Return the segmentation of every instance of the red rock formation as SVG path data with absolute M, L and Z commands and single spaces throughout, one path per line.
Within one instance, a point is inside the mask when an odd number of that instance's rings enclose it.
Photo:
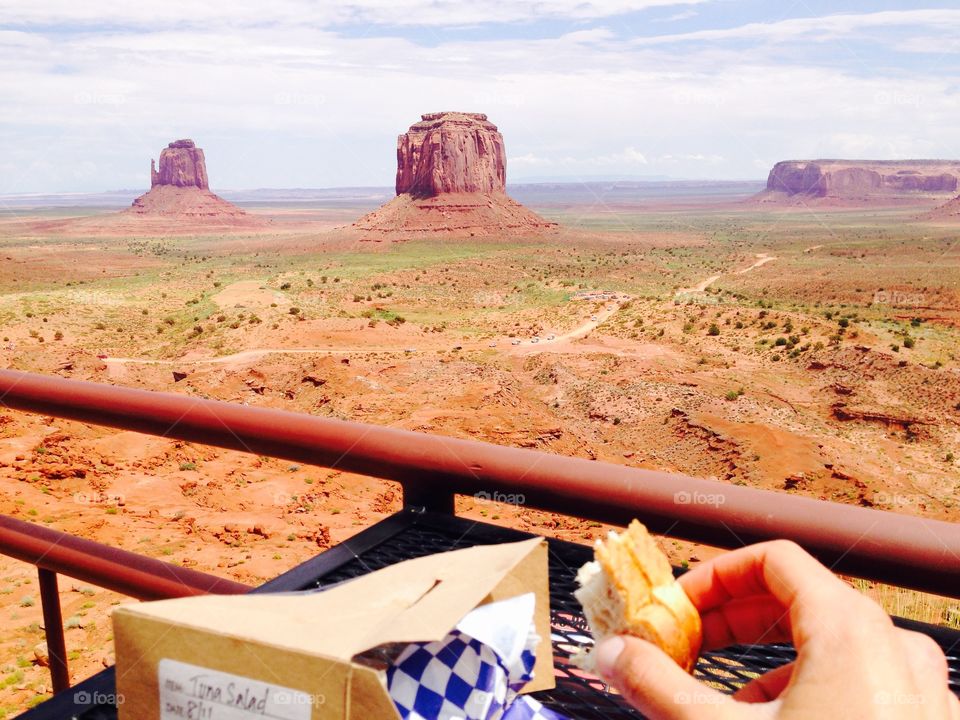
M 431 197 L 444 193 L 505 193 L 506 158 L 502 135 L 483 113 L 431 113 L 422 116 L 422 121 L 411 126 L 408 132 L 398 137 L 396 189 L 398 195 L 407 193 L 414 197 Z
M 956 197 L 945 204 L 924 215 L 922 219 L 929 220 L 953 223 L 960 223 L 960 197 Z
M 126 212 L 138 215 L 161 216 L 206 221 L 228 220 L 248 217 L 245 211 L 210 192 L 203 151 L 191 140 L 183 139 L 169 143 L 160 153 L 159 172 L 151 159 L 151 190 L 136 199 Z
M 196 187 L 202 189 L 209 189 L 204 155 L 202 149 L 197 148 L 191 139 L 182 139 L 170 143 L 161 152 L 159 160 L 159 173 L 156 169 L 155 163 L 151 159 L 151 188 L 160 185 L 170 185 L 180 187 Z
M 539 232 L 555 226 L 507 196 L 505 192 L 506 157 L 502 135 L 483 113 L 444 112 L 426 114 L 397 140 L 396 198 L 378 210 L 358 220 L 353 226 L 361 229 L 387 233 L 445 233 L 481 235 L 502 231 L 521 232 Z
M 921 194 L 954 194 L 960 186 L 960 162 L 935 160 L 891 161 L 818 160 L 814 161 L 779 161 L 769 173 L 766 190 L 757 198 L 762 201 L 796 200 L 827 198 L 855 200 L 904 197 Z

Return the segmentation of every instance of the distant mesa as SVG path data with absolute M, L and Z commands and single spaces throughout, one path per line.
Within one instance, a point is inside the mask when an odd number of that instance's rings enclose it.
M 137 198 L 126 212 L 139 215 L 177 217 L 195 220 L 220 220 L 247 217 L 247 212 L 210 192 L 203 149 L 197 148 L 193 140 L 182 139 L 170 143 L 159 154 L 159 170 L 155 161 L 151 160 L 151 190 Z
M 397 146 L 396 198 L 354 223 L 354 227 L 377 232 L 471 234 L 487 235 L 499 231 L 518 233 L 534 233 L 557 227 L 506 195 L 506 157 L 503 138 L 495 125 L 483 113 L 440 112 L 426 114 L 405 133 L 399 136 Z
M 921 219 L 941 222 L 960 223 L 960 195 L 945 204 L 936 208 L 925 215 Z
M 170 143 L 161 151 L 159 160 L 160 172 L 156 168 L 156 162 L 151 159 L 151 188 L 160 185 L 167 185 L 179 187 L 195 187 L 205 190 L 209 189 L 204 156 L 202 149 L 197 148 L 193 140 L 187 139 L 182 139 Z
M 929 160 L 877 161 L 843 160 L 805 160 L 778 162 L 769 173 L 766 188 L 756 199 L 762 202 L 800 202 L 823 199 L 866 201 L 873 199 L 889 199 L 955 194 L 960 186 L 960 161 Z

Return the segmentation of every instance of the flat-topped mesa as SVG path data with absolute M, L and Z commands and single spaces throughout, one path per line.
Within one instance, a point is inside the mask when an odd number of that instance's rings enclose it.
M 191 139 L 182 139 L 170 143 L 161 152 L 159 158 L 159 172 L 153 159 L 151 162 L 151 187 L 166 185 L 178 187 L 194 187 L 207 190 L 209 186 L 203 150 L 197 147 Z
M 955 194 L 960 184 L 960 161 L 930 160 L 876 161 L 841 160 L 815 160 L 811 161 L 779 161 L 769 173 L 765 195 L 772 196 L 853 199 L 861 199 L 880 196 L 905 196 L 919 194 Z
M 412 125 L 407 132 L 399 136 L 397 145 L 396 195 L 408 194 L 416 198 L 425 198 L 447 193 L 505 193 L 506 159 L 503 138 L 496 126 L 483 113 L 440 112 L 424 114 L 421 121 Z

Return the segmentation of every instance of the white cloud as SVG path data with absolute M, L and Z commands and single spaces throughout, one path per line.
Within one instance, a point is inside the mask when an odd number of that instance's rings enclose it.
M 948 28 L 960 28 L 960 10 L 932 10 L 885 11 L 873 13 L 842 14 L 803 18 L 793 18 L 770 23 L 751 23 L 728 29 L 703 30 L 686 33 L 639 38 L 634 41 L 637 45 L 655 45 L 682 42 L 696 42 L 738 39 L 749 39 L 781 42 L 802 37 L 822 42 L 842 37 L 863 34 L 866 29 L 914 26 L 927 27 L 942 33 Z
M 808 66 L 800 56 L 788 63 L 705 44 L 684 45 L 681 52 L 665 46 L 637 46 L 597 27 L 546 39 L 446 41 L 429 48 L 402 37 L 347 37 L 305 21 L 297 25 L 273 24 L 292 3 L 281 1 L 279 14 L 261 18 L 261 29 L 200 27 L 207 4 L 197 4 L 197 26 L 145 32 L 122 27 L 94 32 L 0 32 L 1 157 L 19 171 L 0 174 L 0 192 L 17 192 L 144 187 L 150 160 L 168 140 L 192 136 L 206 151 L 213 187 L 390 185 L 393 180 L 396 136 L 426 111 L 458 109 L 486 112 L 505 134 L 511 179 L 543 170 L 562 175 L 673 174 L 688 177 L 763 177 L 775 161 L 788 158 L 869 154 L 875 157 L 960 156 L 960 96 L 951 73 L 879 66 L 866 73 L 861 65 L 821 64 L 824 53 L 819 45 Z M 85 3 L 63 4 L 77 13 L 87 12 Z M 624 4 L 615 2 L 600 9 L 608 13 Z M 146 4 L 162 15 L 165 6 Z M 240 17 L 250 14 L 241 0 Z
M 78 2 L 74 0 L 14 0 L 3 4 L 3 21 L 9 25 L 108 24 L 149 28 L 184 27 L 200 28 L 221 27 L 262 27 L 267 23 L 286 26 L 321 27 L 344 23 L 369 23 L 391 25 L 458 26 L 494 22 L 526 22 L 545 18 L 598 19 L 651 8 L 701 4 L 710 0 L 470 0 L 348 0 L 341 2 L 306 0 L 271 0 L 268 11 L 260 0 L 208 0 L 204 2 L 189 0 L 98 0 L 94 2 Z

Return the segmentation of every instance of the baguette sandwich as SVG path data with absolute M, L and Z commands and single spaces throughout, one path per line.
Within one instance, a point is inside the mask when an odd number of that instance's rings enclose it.
M 596 645 L 610 635 L 633 635 L 655 644 L 688 672 L 692 672 L 699 653 L 702 639 L 702 627 L 699 613 L 675 579 L 668 559 L 642 524 L 634 519 L 624 533 L 610 532 L 606 540 L 597 540 L 594 550 L 596 560 L 586 563 L 577 573 L 579 589 L 573 594 L 582 605 Z M 582 648 L 572 661 L 587 671 L 594 671 L 594 660 L 589 649 Z

